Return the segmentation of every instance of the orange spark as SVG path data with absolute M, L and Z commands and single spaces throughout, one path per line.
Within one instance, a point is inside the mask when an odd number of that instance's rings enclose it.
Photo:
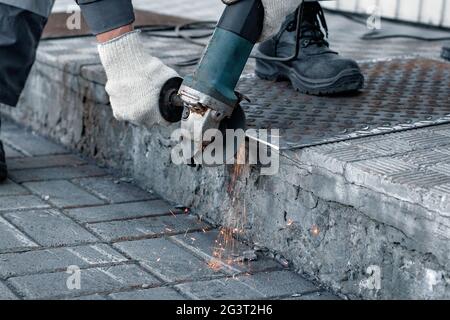
M 216 260 L 212 260 L 208 263 L 208 267 L 215 271 L 217 271 L 221 269 L 221 267 L 220 263 Z
M 314 236 L 318 236 L 320 234 L 320 230 L 318 226 L 316 225 L 314 225 L 311 230 L 311 232 Z

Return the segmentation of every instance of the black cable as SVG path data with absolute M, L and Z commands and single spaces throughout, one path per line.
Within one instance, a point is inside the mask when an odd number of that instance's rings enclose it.
M 445 41 L 450 40 L 450 35 L 449 37 L 445 37 L 431 38 L 419 36 L 404 34 L 380 35 L 378 31 L 374 30 L 364 34 L 359 38 L 366 41 L 381 40 L 399 38 L 403 38 L 416 40 L 429 42 L 440 41 Z M 355 14 L 349 13 L 333 10 L 328 9 L 324 9 L 325 11 L 330 13 L 339 15 L 349 20 L 362 25 L 366 26 L 367 24 L 366 20 L 359 14 Z
M 217 22 L 213 21 L 200 21 L 176 26 L 164 27 L 167 28 L 163 30 L 155 28 L 142 28 L 142 30 L 150 32 L 151 36 L 182 39 L 188 42 L 202 47 L 206 47 L 206 44 L 193 40 L 208 38 L 212 35 Z M 250 56 L 250 58 L 268 60 L 272 61 L 287 62 L 291 61 L 297 58 L 300 50 L 301 26 L 303 15 L 303 2 L 298 11 L 296 30 L 296 46 L 294 54 L 289 57 L 283 58 L 268 56 L 258 51 L 256 54 Z M 360 36 L 360 40 L 369 41 L 397 38 L 404 38 L 430 42 L 435 41 L 443 41 L 450 40 L 450 37 L 429 38 L 425 37 L 403 34 L 381 35 L 376 31 L 371 31 Z M 325 11 L 340 15 L 349 20 L 362 25 L 366 25 L 366 20 L 358 14 L 355 14 L 325 9 Z M 195 65 L 200 61 L 201 56 L 177 63 L 174 65 L 181 67 L 185 67 Z M 184 33 L 184 31 L 206 30 L 208 33 L 197 35 L 188 35 Z M 159 31 L 173 31 L 174 35 L 162 34 L 158 34 Z
M 135 28 L 139 29 L 151 36 L 156 37 L 174 39 L 182 39 L 187 42 L 205 48 L 207 44 L 195 40 L 205 39 L 209 39 L 213 34 L 218 21 L 199 21 L 176 25 L 160 25 L 147 27 L 143 26 Z M 301 28 L 301 24 L 303 16 L 303 2 L 298 11 L 296 30 L 296 46 L 294 55 L 286 58 L 273 57 L 265 55 L 258 51 L 257 55 L 251 55 L 250 58 L 261 59 L 273 61 L 286 62 L 296 59 L 300 50 Z M 448 37 L 430 38 L 418 36 L 401 34 L 385 35 L 381 35 L 376 31 L 371 31 L 361 36 L 360 39 L 367 41 L 382 40 L 394 38 L 404 38 L 430 42 L 435 41 L 443 41 L 450 40 L 450 36 Z M 327 9 L 322 9 L 326 12 L 337 14 L 349 20 L 362 25 L 366 25 L 366 20 L 358 14 L 349 13 Z M 198 56 L 176 63 L 175 66 L 182 67 L 186 67 L 196 65 L 200 60 L 202 56 Z M 70 36 L 50 37 L 41 40 L 55 40 L 91 36 L 89 35 L 78 35 L 76 36 Z M 186 34 L 186 31 L 203 32 L 199 34 Z
M 165 38 L 182 39 L 192 44 L 203 47 L 208 46 L 201 42 L 196 41 L 193 39 L 203 39 L 212 36 L 217 23 L 216 21 L 200 21 L 198 22 L 193 22 L 175 26 L 165 26 L 147 27 L 139 28 L 144 32 L 148 33 L 152 36 Z M 266 55 L 258 51 L 257 55 L 251 55 L 250 58 L 282 62 L 287 62 L 297 59 L 300 50 L 301 28 L 304 12 L 303 8 L 304 0 L 302 0 L 302 4 L 297 11 L 296 38 L 296 45 L 294 54 L 289 57 L 275 57 Z M 194 58 L 176 63 L 175 66 L 184 67 L 195 65 L 200 61 L 201 57 L 200 56 Z M 186 31 L 199 30 L 212 30 L 204 34 L 190 36 L 182 32 L 188 30 Z M 162 31 L 173 31 L 175 34 L 159 33 Z
M 154 37 L 166 38 L 175 39 L 182 39 L 187 42 L 205 48 L 207 44 L 195 40 L 205 39 L 209 39 L 213 34 L 217 24 L 217 21 L 199 21 L 197 22 L 192 22 L 179 25 L 166 26 L 162 27 L 143 27 L 139 29 Z M 197 65 L 201 58 L 201 56 L 198 56 L 173 64 L 178 67 L 187 67 Z M 188 35 L 184 33 L 186 31 L 204 31 L 204 33 L 198 34 Z M 168 32 L 173 32 L 173 34 L 167 33 Z

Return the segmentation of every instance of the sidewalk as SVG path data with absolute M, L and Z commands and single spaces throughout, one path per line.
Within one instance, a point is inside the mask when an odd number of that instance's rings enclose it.
M 244 299 L 265 298 L 330 299 L 335 297 L 282 266 L 274 260 L 238 242 L 227 245 L 219 230 L 160 199 L 156 194 L 142 190 L 131 183 L 127 179 L 113 176 L 105 169 L 94 165 L 60 146 L 6 122 L 1 133 L 6 145 L 11 180 L 0 186 L 0 299 L 63 299 L 67 298 L 122 299 Z M 69 266 L 78 266 L 81 270 L 81 290 L 68 290 L 66 283 L 70 275 L 66 273 Z M 239 261 L 249 254 L 254 261 Z M 221 257 L 215 258 L 219 249 Z

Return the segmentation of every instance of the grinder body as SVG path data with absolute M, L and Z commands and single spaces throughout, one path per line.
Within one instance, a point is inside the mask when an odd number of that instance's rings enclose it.
M 239 104 L 242 99 L 241 95 L 235 91 L 237 84 L 254 47 L 262 32 L 264 17 L 264 8 L 260 0 L 241 0 L 227 6 L 204 53 L 194 74 L 185 78 L 178 93 L 184 104 L 184 110 L 181 124 L 186 161 L 189 158 L 197 162 L 196 158 L 210 141 L 204 141 L 204 135 L 207 130 L 230 129 L 245 128 L 245 116 Z

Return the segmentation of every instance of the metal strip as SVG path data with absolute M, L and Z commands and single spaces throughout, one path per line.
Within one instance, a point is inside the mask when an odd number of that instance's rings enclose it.
M 242 104 L 246 113 L 249 127 L 253 129 L 280 129 L 280 150 L 303 148 L 328 143 L 437 125 L 450 122 L 450 64 L 439 60 L 416 58 L 413 59 L 398 59 L 361 64 L 367 77 L 367 86 L 360 95 L 333 97 L 314 97 L 300 94 L 294 91 L 288 83 L 276 83 L 260 80 L 252 75 L 248 75 L 241 80 L 239 91 L 245 92 L 252 102 Z

